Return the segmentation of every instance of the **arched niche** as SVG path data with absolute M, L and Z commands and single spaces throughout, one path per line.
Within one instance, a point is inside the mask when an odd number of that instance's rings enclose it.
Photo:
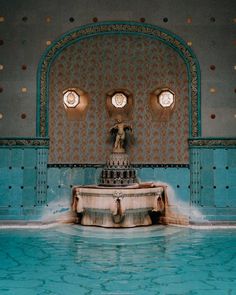
M 57 60 L 69 49 L 76 45 L 88 42 L 92 42 L 97 38 L 103 38 L 104 40 L 113 36 L 126 36 L 131 38 L 137 38 L 149 40 L 148 42 L 156 41 L 163 45 L 171 52 L 175 52 L 177 57 L 185 66 L 188 81 L 187 84 L 188 113 L 189 127 L 187 131 L 187 136 L 185 130 L 185 137 L 198 137 L 201 135 L 200 116 L 200 71 L 198 62 L 191 48 L 179 37 L 168 31 L 153 25 L 130 22 L 107 22 L 103 23 L 99 23 L 82 26 L 63 35 L 49 47 L 41 58 L 38 69 L 38 83 L 37 122 L 37 136 L 46 138 L 49 134 L 48 130 L 49 104 L 50 97 L 49 89 L 50 71 Z M 69 87 L 81 87 L 90 94 L 88 89 L 82 85 L 71 85 L 70 83 Z M 163 86 L 164 81 L 159 85 L 157 80 L 156 85 L 152 85 L 152 90 Z M 133 92 L 130 88 L 125 85 L 117 85 L 115 88 L 123 88 Z M 104 103 L 106 98 L 106 92 L 113 88 L 108 87 L 104 93 Z M 178 159 L 173 159 L 169 158 L 169 161 L 176 163 Z M 137 105 L 135 101 L 138 95 L 133 96 L 134 105 Z M 182 163 L 187 162 L 187 159 L 179 161 Z M 150 92 L 145 94 L 148 100 Z M 188 145 L 185 141 L 185 147 Z M 164 85 L 168 87 L 170 85 Z

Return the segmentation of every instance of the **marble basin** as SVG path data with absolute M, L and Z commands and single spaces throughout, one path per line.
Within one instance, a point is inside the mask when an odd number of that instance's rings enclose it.
M 151 183 L 152 184 L 137 184 L 125 187 L 106 187 L 91 185 L 93 186 L 77 186 L 73 187 L 73 200 L 72 207 L 79 218 L 78 222 L 84 225 L 110 227 L 131 227 L 149 225 L 153 224 L 150 216 L 150 212 L 158 212 L 163 213 L 165 209 L 165 203 L 166 199 L 165 197 L 166 187 L 161 185 L 157 186 Z

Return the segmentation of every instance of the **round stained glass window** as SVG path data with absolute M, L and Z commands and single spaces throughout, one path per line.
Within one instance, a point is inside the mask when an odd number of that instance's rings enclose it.
M 170 107 L 174 102 L 174 94 L 170 91 L 167 90 L 162 92 L 161 93 L 159 96 L 159 102 L 162 107 Z
M 123 108 L 127 103 L 127 98 L 125 94 L 120 92 L 117 93 L 116 93 L 112 96 L 111 101 L 112 99 L 112 105 L 117 108 Z
M 68 108 L 72 108 L 76 107 L 79 103 L 80 101 L 80 97 L 75 91 L 71 90 L 72 91 L 68 91 L 64 94 L 63 99 L 64 103 Z

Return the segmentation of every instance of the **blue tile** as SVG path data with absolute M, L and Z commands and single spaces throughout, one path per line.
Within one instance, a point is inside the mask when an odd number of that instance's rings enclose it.
M 228 152 L 228 161 L 227 166 L 232 167 L 236 167 L 236 149 L 229 149 Z
M 70 168 L 61 168 L 60 171 L 60 185 L 70 185 L 71 181 L 71 179 L 72 169 Z
M 58 168 L 49 168 L 47 172 L 48 172 L 48 174 L 47 181 L 49 186 L 58 186 L 60 183 L 60 169 Z
M 0 168 L 5 167 L 9 167 L 10 165 L 11 154 L 9 149 L 5 148 L 0 148 Z
M 11 155 L 11 166 L 14 167 L 21 167 L 23 166 L 23 162 L 24 150 L 22 149 L 14 148 L 13 150 L 12 148 Z
M 213 171 L 211 170 L 201 170 L 200 181 L 201 181 L 201 185 L 205 187 L 205 186 L 209 187 L 213 187 L 214 183 L 214 178 Z
M 24 188 L 22 192 L 22 203 L 24 207 L 32 207 L 35 203 L 36 205 L 36 191 L 32 188 Z
M 36 149 L 26 148 L 28 149 L 24 149 L 24 154 L 23 165 L 25 168 L 28 167 L 32 167 L 32 168 L 36 166 L 37 166 L 37 153 Z
M 227 150 L 223 149 L 215 149 L 214 151 L 213 149 L 214 157 L 214 164 L 217 168 L 219 167 L 223 167 L 227 166 L 228 152 Z
M 199 151 L 200 153 L 200 160 L 201 166 L 206 167 L 212 167 L 214 164 L 214 157 L 213 150 L 211 149 L 203 149 Z
M 9 192 L 9 202 L 12 207 L 20 207 L 22 204 L 22 190 L 21 188 L 17 186 L 13 186 Z
M 215 205 L 214 194 L 214 190 L 211 188 L 203 188 L 201 191 L 200 201 L 201 205 L 206 206 L 213 206 Z
M 236 187 L 236 168 L 230 168 L 228 172 L 227 181 L 229 186 L 231 187 L 233 187 L 231 186 Z
M 8 206 L 9 204 L 9 187 L 6 185 L 0 185 L 0 207 L 3 206 Z
M 47 203 L 48 203 L 58 200 L 60 197 L 60 189 L 56 186 L 57 187 L 52 187 L 52 186 L 48 188 L 47 191 Z
M 71 200 L 72 196 L 72 192 L 71 188 L 65 187 L 61 187 L 60 190 L 60 198 L 64 200 Z
M 103 168 L 96 168 L 95 179 L 95 184 L 99 184 L 99 180 L 101 175 L 102 169 Z
M 11 181 L 10 185 L 19 185 L 19 186 L 23 185 L 23 169 L 19 168 L 13 168 L 9 171 L 11 171 Z
M 80 185 L 84 184 L 84 169 L 82 168 L 74 168 L 72 169 L 71 180 L 71 185 Z
M 216 207 L 226 207 L 228 204 L 228 190 L 224 188 L 217 188 L 214 193 L 215 203 Z
M 214 171 L 214 185 L 216 185 L 218 187 L 224 187 L 227 185 L 228 179 L 228 175 L 226 174 L 228 174 L 227 170 L 218 168 L 215 170 Z
M 5 184 L 10 185 L 11 179 L 11 170 L 8 168 L 0 168 L 0 186 L 1 184 L 3 185 Z
M 155 181 L 167 182 L 167 169 L 161 168 L 155 168 L 154 171 L 154 177 Z
M 29 168 L 25 168 L 23 171 L 23 184 L 24 188 L 26 186 L 32 186 L 32 187 L 36 186 L 37 180 L 37 173 L 35 169 L 33 168 L 34 169 Z
M 178 199 L 179 200 L 189 203 L 190 199 L 190 189 L 186 188 L 177 188 L 176 191 L 176 195 Z
M 236 208 L 236 187 L 231 187 L 229 188 L 228 197 L 229 195 L 228 200 L 228 205 L 234 208 L 236 212 Z M 236 213 L 235 214 L 236 216 Z
M 90 167 L 86 168 L 85 167 L 84 180 L 84 184 L 94 184 L 96 180 L 95 178 L 96 172 L 96 168 Z
M 141 180 L 142 181 L 144 182 L 149 181 L 153 181 L 155 180 L 155 176 L 153 175 L 155 175 L 154 170 L 153 168 L 143 168 L 139 170 L 139 176 Z

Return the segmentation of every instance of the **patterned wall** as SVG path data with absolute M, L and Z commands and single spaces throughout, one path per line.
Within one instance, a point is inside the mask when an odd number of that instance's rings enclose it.
M 134 130 L 133 142 L 129 141 L 128 150 L 132 163 L 188 163 L 188 145 L 187 141 L 188 135 L 188 83 L 186 66 L 178 54 L 172 49 L 159 41 L 140 36 L 126 35 L 111 35 L 107 36 L 98 36 L 83 40 L 68 47 L 57 57 L 52 66 L 50 74 L 49 129 L 50 142 L 49 163 L 104 163 L 111 150 L 111 141 L 109 137 L 109 129 L 114 122 L 108 116 L 105 105 L 106 93 L 112 89 L 123 88 L 127 89 L 134 94 L 134 105 L 131 123 Z M 149 94 L 158 87 L 168 87 L 176 93 L 176 100 L 175 111 L 168 122 L 153 121 L 149 106 Z M 62 100 L 62 91 L 69 87 L 78 87 L 89 93 L 90 102 L 85 121 L 70 121 L 66 115 Z

